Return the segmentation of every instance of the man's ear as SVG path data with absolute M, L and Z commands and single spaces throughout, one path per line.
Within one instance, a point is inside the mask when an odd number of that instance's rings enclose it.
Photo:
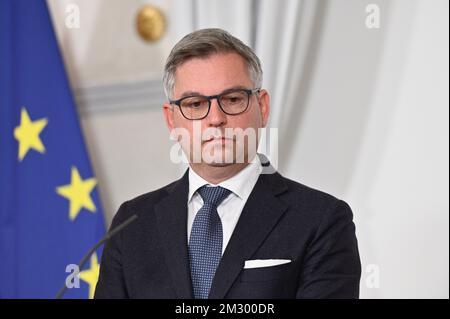
M 262 89 L 259 94 L 259 98 L 258 98 L 261 115 L 262 121 L 262 127 L 266 127 L 266 126 L 268 122 L 270 111 L 270 98 L 268 93 L 266 90 Z
M 174 114 L 173 105 L 172 105 L 169 103 L 164 103 L 163 106 L 163 111 L 166 124 L 171 133 L 174 128 Z

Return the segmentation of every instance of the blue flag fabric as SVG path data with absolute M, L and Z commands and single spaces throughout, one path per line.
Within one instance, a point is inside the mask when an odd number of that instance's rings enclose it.
M 84 254 L 103 236 L 105 231 L 104 220 L 97 190 L 98 185 L 90 166 L 72 97 L 45 0 L 30 1 L 26 0 L 0 0 L 0 245 L 0 298 L 53 298 L 69 276 L 68 282 L 71 287 L 65 297 L 86 298 L 93 295 L 98 274 L 99 254 L 94 254 L 78 277 L 73 275 L 73 268 L 67 265 L 78 263 Z

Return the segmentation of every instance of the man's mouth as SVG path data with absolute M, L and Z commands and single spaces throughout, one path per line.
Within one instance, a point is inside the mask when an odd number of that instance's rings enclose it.
M 227 141 L 231 141 L 234 139 L 230 138 L 227 138 L 223 136 L 214 136 L 210 137 L 204 140 L 203 143 L 206 143 L 214 141 L 219 141 L 223 143 Z

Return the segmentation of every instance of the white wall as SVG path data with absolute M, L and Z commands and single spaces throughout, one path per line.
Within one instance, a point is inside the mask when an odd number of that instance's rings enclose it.
M 371 109 L 354 173 L 347 194 L 356 212 L 362 256 L 365 264 L 373 263 L 380 266 L 380 289 L 367 289 L 363 283 L 363 296 L 389 298 L 449 298 L 449 255 L 448 148 L 449 125 L 448 82 L 448 1 L 393 1 L 389 30 L 383 49 L 378 78 L 374 91 Z
M 353 208 L 364 272 L 373 264 L 380 269 L 379 288 L 370 288 L 366 283 L 375 273 L 362 273 L 361 298 L 448 298 L 448 213 L 448 2 L 444 0 L 427 1 L 423 0 L 329 0 L 323 2 L 320 27 L 316 31 L 312 57 L 306 78 L 308 84 L 299 90 L 299 110 L 286 125 L 293 137 L 280 142 L 280 172 L 291 178 L 333 194 L 348 201 Z M 135 10 L 145 1 L 87 0 L 70 1 L 50 0 L 53 16 L 74 87 L 83 92 L 104 84 L 119 83 L 131 83 L 145 79 L 158 79 L 166 55 L 180 35 L 191 30 L 193 21 L 178 18 L 187 14 L 193 1 L 175 0 L 157 1 L 158 5 L 168 12 L 169 26 L 167 38 L 155 45 L 148 45 L 136 37 L 133 31 Z M 168 161 L 170 144 L 162 118 L 158 96 L 149 105 L 125 98 L 117 102 L 114 111 L 91 109 L 81 113 L 81 121 L 97 178 L 108 223 L 122 201 L 169 183 L 180 175 L 179 168 Z M 82 25 L 80 31 L 64 29 L 64 3 L 81 3 Z M 364 23 L 366 15 L 365 6 L 370 3 L 379 4 L 381 11 L 381 29 L 367 29 Z
M 314 61 L 315 65 L 309 77 L 308 92 L 299 92 L 298 99 L 303 102 L 299 107 L 298 116 L 288 124 L 287 129 L 298 133 L 281 148 L 280 169 L 286 176 L 331 193 L 349 202 L 354 212 L 364 273 L 361 284 L 361 298 L 415 298 L 448 297 L 448 115 L 448 1 L 328 1 Z M 381 10 L 381 29 L 367 29 L 364 24 L 364 9 L 367 3 L 377 3 Z M 379 268 L 379 287 L 370 287 Z

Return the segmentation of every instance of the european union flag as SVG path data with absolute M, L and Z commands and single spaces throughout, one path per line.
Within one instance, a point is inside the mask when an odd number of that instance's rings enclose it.
M 97 191 L 97 181 L 92 173 L 69 86 L 45 1 L 11 0 L 0 0 L 0 200 L 0 298 L 53 298 L 70 274 L 65 271 L 68 264 L 76 264 L 89 249 L 104 235 L 105 229 L 103 216 Z M 98 274 L 100 256 L 95 253 L 80 274 L 78 290 L 76 277 L 68 281 L 74 289 L 68 289 L 67 297 L 83 298 L 93 296 Z

